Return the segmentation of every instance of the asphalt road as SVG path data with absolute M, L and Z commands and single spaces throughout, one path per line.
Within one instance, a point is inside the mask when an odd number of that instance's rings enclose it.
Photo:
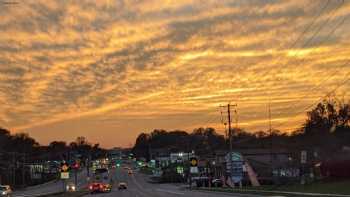
M 15 197 L 20 197 L 39 196 L 45 194 L 60 192 L 64 190 L 64 186 L 63 181 L 59 180 L 57 181 L 53 181 L 40 185 L 24 188 L 26 189 L 15 191 L 12 196 Z M 87 181 L 86 170 L 84 170 L 78 173 L 78 189 L 82 189 L 87 187 Z M 74 176 L 71 175 L 69 180 L 65 181 L 68 183 L 74 183 Z
M 135 173 L 131 175 L 128 174 L 127 171 L 121 168 L 117 168 L 119 169 L 111 170 L 112 176 L 115 181 L 111 192 L 110 193 L 90 194 L 85 196 L 96 197 L 112 197 L 116 196 L 121 197 L 198 197 L 245 197 L 259 197 L 256 195 L 248 195 L 232 194 L 228 194 L 209 192 L 191 191 L 184 189 L 184 185 L 162 184 L 155 184 L 147 182 L 147 178 L 144 174 Z M 118 190 L 117 186 L 119 182 L 126 182 L 129 188 L 125 190 Z

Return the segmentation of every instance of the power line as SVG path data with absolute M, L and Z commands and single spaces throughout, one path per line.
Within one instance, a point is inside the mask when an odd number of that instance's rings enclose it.
M 328 6 L 330 2 L 330 0 L 327 0 L 326 4 L 325 4 L 314 18 L 313 18 L 311 23 L 307 26 L 292 44 L 289 48 L 293 48 L 306 33 L 315 23 L 316 21 L 322 14 L 326 9 Z
M 344 1 L 344 0 L 342 2 L 342 3 L 337 6 L 338 7 L 332 10 L 332 14 L 328 17 L 327 18 L 326 22 L 317 29 L 314 33 L 302 46 L 303 47 L 307 46 L 315 37 L 325 26 L 330 20 L 339 8 L 343 5 Z M 321 16 L 321 13 L 325 10 L 328 5 L 329 1 L 327 1 L 326 5 L 321 9 L 320 14 L 315 17 L 311 24 L 302 32 L 298 38 L 291 46 L 293 46 L 294 47 L 298 41 L 307 31 L 314 23 L 319 16 Z M 346 15 L 341 21 L 341 22 L 334 26 L 334 28 L 330 31 L 326 37 L 321 43 L 322 43 L 329 39 L 334 32 L 345 22 L 346 18 Z M 320 82 L 316 88 L 317 88 L 322 84 L 324 83 Z M 305 61 L 305 57 L 300 63 L 299 64 L 304 62 Z M 338 70 L 337 69 L 334 73 L 334 74 L 338 72 Z M 294 55 L 296 55 L 300 52 L 298 52 Z M 325 81 L 329 79 L 330 77 L 325 80 Z M 272 71 L 267 72 L 268 73 Z M 271 126 L 270 127 L 271 129 Z
M 316 36 L 327 24 L 339 8 L 343 6 L 344 2 L 344 0 L 342 0 L 342 2 L 334 9 L 332 11 L 331 15 L 328 17 L 327 18 L 324 24 L 320 25 L 319 27 L 314 33 L 302 46 L 302 48 L 303 48 L 309 44 Z
M 316 17 L 314 17 L 312 21 L 306 28 L 298 37 L 296 41 L 289 47 L 288 46 L 287 50 L 294 48 L 299 40 L 305 35 L 309 28 L 311 28 L 315 23 L 322 15 L 328 6 L 330 1 L 327 1 L 327 2 Z M 340 7 L 343 5 L 344 0 L 342 0 L 342 3 L 336 8 L 331 11 L 333 13 L 329 16 L 328 16 L 325 23 L 319 26 L 319 27 L 313 34 L 310 38 L 308 38 L 305 43 L 301 45 L 301 48 L 305 48 L 316 36 L 316 35 L 320 33 L 322 29 L 326 26 L 329 21 Z M 286 66 L 289 61 L 286 61 L 288 62 L 282 65 L 284 66 L 280 66 L 280 70 L 284 67 Z M 300 54 L 300 51 L 298 51 L 293 55 L 294 57 Z M 280 55 L 277 61 L 278 62 L 280 61 L 282 56 Z M 266 73 L 265 74 L 266 76 Z
M 296 40 L 292 42 L 292 44 L 288 47 L 286 48 L 289 49 L 296 47 L 295 46 L 301 39 L 306 33 L 315 23 L 320 16 L 321 16 L 328 6 L 330 2 L 330 0 L 327 0 L 327 1 L 323 7 L 322 5 L 322 7 L 318 13 L 313 18 L 311 22 L 298 36 Z M 263 75 L 265 76 L 271 72 L 271 70 L 268 71 L 262 74 Z M 279 56 L 277 62 L 281 60 L 282 56 Z M 279 47 L 280 51 L 282 48 L 282 44 L 280 44 Z M 241 91 L 240 93 L 237 97 L 239 98 L 242 93 Z M 260 88 L 262 87 L 262 83 L 260 86 L 255 89 Z M 279 70 L 281 70 L 283 67 L 280 66 Z M 292 17 L 291 20 L 289 21 L 292 21 Z M 279 72 L 278 70 L 277 72 Z
M 289 109 L 294 109 L 294 107 L 302 101 L 304 97 L 310 95 L 310 92 L 312 92 L 317 89 L 321 87 L 327 81 L 332 78 L 345 66 L 350 63 L 350 60 L 349 60 L 344 63 L 344 64 L 340 66 L 342 68 L 338 69 L 337 69 L 333 72 L 326 78 L 319 83 L 318 84 L 317 86 L 309 90 L 307 95 L 305 95 L 300 99 L 296 101 L 297 102 L 292 104 L 287 107 Z M 344 16 L 342 20 L 337 24 L 335 26 L 335 28 L 334 28 L 328 33 L 327 38 L 328 40 L 334 32 L 344 23 L 347 18 L 347 16 Z M 337 9 L 341 8 L 340 7 L 339 5 Z
M 296 116 L 301 115 L 303 113 L 304 113 L 311 108 L 316 104 L 320 102 L 323 98 L 328 96 L 332 93 L 333 93 L 341 87 L 350 81 L 350 77 L 348 79 L 348 76 L 350 76 L 350 73 L 349 71 L 346 75 L 345 79 L 333 89 L 330 91 L 325 95 L 320 98 L 315 102 L 303 109 L 302 111 L 298 112 Z M 287 123 L 289 122 L 283 122 L 285 123 L 281 123 L 276 126 L 277 127 L 279 127 L 286 124 Z M 347 62 L 350 63 L 350 61 Z
M 331 72 L 333 73 L 329 74 L 329 77 L 328 77 L 324 80 L 319 83 L 318 84 L 317 86 L 309 90 L 308 90 L 307 94 L 300 97 L 301 98 L 297 100 L 292 104 L 286 107 L 288 109 L 293 109 L 295 108 L 297 104 L 299 104 L 306 98 L 308 98 L 308 94 L 309 96 L 311 92 L 313 92 L 318 89 L 327 81 L 337 74 L 340 70 L 339 68 L 339 70 L 335 70 L 335 72 Z M 343 67 L 350 63 L 350 60 L 349 60 L 340 67 Z M 287 111 L 285 112 L 291 112 L 291 110 Z M 350 74 L 349 72 L 348 74 Z
M 321 16 L 328 6 L 330 2 L 330 0 L 327 0 L 326 4 L 322 7 L 318 13 L 312 20 L 310 24 L 306 26 L 306 28 L 298 35 L 296 40 L 293 41 L 289 47 L 287 47 L 287 49 L 291 49 L 291 48 L 295 47 L 295 46 L 299 41 L 314 24 L 319 17 Z M 280 44 L 278 48 L 280 48 L 277 50 L 282 50 L 282 44 Z M 272 70 L 265 72 L 263 75 L 269 74 L 271 71 Z M 280 55 L 279 58 L 278 57 L 277 61 L 280 61 L 282 57 Z M 292 17 L 291 20 L 289 21 L 292 21 Z M 282 68 L 281 66 L 280 69 Z

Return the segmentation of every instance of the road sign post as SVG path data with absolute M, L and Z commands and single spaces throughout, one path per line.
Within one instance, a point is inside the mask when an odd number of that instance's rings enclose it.
M 62 181 L 63 187 L 63 192 L 67 191 L 66 190 L 66 180 L 69 179 L 69 167 L 67 163 L 63 162 L 61 165 L 60 172 L 60 177 Z
M 190 175 L 194 174 L 197 174 L 199 172 L 198 167 L 198 159 L 194 157 L 193 157 L 191 158 L 190 159 L 190 166 L 189 181 L 189 189 L 191 189 L 192 183 L 192 176 Z
M 306 176 L 305 178 L 306 174 L 305 171 L 307 160 L 307 152 L 306 150 L 302 150 L 301 153 L 301 174 L 300 172 L 301 176 L 301 180 L 300 180 L 302 185 L 304 185 L 306 182 Z
M 61 181 L 62 179 L 63 188 L 63 192 L 67 191 L 66 190 L 66 180 L 69 179 L 69 172 L 61 172 L 60 175 Z
M 241 184 L 243 177 L 243 167 L 244 163 L 243 158 L 241 154 L 237 152 L 231 152 L 226 155 L 226 164 L 227 172 L 229 175 L 233 188 L 236 183 L 240 183 L 239 184 L 241 188 L 242 182 Z
M 77 172 L 80 167 L 80 162 L 77 160 L 74 164 L 73 166 L 74 170 L 74 177 L 75 183 L 75 187 L 77 187 L 77 181 L 78 183 L 77 178 L 78 180 L 77 176 Z

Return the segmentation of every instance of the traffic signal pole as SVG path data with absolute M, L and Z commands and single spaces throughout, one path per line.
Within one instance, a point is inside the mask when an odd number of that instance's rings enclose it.
M 77 188 L 78 181 L 77 178 L 77 168 L 75 168 L 74 173 L 75 187 Z

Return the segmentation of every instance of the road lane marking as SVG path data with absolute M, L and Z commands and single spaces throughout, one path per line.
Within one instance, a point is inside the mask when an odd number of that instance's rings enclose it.
M 163 192 L 171 194 L 182 195 L 184 195 L 184 193 L 172 191 L 171 190 L 157 189 L 156 190 L 156 191 Z

